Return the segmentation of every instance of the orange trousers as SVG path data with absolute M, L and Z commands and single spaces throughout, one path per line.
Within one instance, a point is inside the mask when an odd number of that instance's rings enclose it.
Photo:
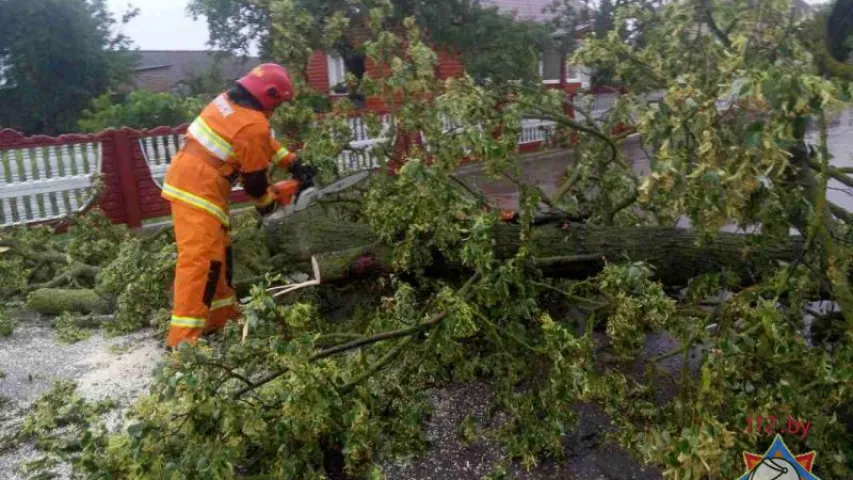
M 182 342 L 195 343 L 202 334 L 223 328 L 229 320 L 237 319 L 240 314 L 232 281 L 233 264 L 230 233 L 227 228 L 210 214 L 176 201 L 171 203 L 173 222 L 178 254 L 174 285 L 174 303 L 166 346 L 174 348 Z

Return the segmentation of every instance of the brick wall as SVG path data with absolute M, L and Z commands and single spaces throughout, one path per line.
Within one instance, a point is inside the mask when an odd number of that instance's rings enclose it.
M 333 101 L 337 98 L 346 98 L 346 95 L 334 95 L 329 93 L 330 86 L 326 51 L 316 50 L 310 58 L 306 70 L 308 84 L 319 94 L 329 94 Z M 439 50 L 436 71 L 437 78 L 442 79 L 461 77 L 464 73 L 464 66 L 457 56 L 444 50 Z M 368 58 L 365 65 L 366 74 L 373 78 L 390 75 L 390 70 L 388 66 L 379 66 Z M 365 102 L 365 109 L 374 112 L 386 112 L 388 108 L 387 104 L 377 97 L 368 97 Z

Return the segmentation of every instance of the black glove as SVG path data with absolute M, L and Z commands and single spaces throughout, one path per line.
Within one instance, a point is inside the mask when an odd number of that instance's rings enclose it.
M 313 185 L 313 180 L 317 173 L 316 167 L 302 163 L 298 158 L 290 164 L 289 171 L 295 179 L 299 181 L 303 189 Z
M 278 201 L 271 201 L 268 205 L 264 206 L 256 205 L 255 208 L 258 213 L 263 217 L 265 217 L 275 212 L 278 206 Z

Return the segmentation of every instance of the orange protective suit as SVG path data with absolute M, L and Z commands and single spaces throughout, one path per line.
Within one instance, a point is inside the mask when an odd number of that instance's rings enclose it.
M 287 169 L 296 155 L 275 141 L 267 116 L 263 112 L 244 107 L 231 101 L 227 94 L 223 93 L 207 106 L 188 128 L 186 144 L 173 160 L 165 176 L 162 196 L 171 203 L 178 255 L 174 286 L 174 303 L 166 347 L 177 347 L 183 340 L 193 344 L 204 332 L 223 328 L 228 321 L 240 317 L 232 281 L 232 263 L 228 199 L 235 180 L 248 174 L 263 175 L 264 193 L 254 198 L 258 206 L 267 206 L 276 199 L 275 194 L 266 182 L 266 174 L 271 162 Z

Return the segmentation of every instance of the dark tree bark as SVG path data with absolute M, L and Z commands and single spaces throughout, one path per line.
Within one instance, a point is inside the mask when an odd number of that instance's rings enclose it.
M 792 262 L 799 256 L 803 245 L 801 237 L 794 237 L 780 244 L 755 247 L 753 239 L 741 234 L 721 233 L 709 241 L 702 243 L 696 233 L 688 230 L 657 227 L 596 227 L 579 224 L 552 223 L 533 227 L 532 253 L 536 259 L 536 264 L 546 275 L 581 278 L 598 273 L 605 262 L 644 261 L 655 267 L 657 278 L 667 285 L 682 285 L 697 275 L 726 269 L 739 275 L 745 284 L 754 282 L 769 263 L 780 261 Z M 267 224 L 269 244 L 277 265 L 300 265 L 308 272 L 311 258 L 315 256 L 323 283 L 359 278 L 388 271 L 393 248 L 377 240 L 368 225 L 325 212 L 319 208 L 312 208 Z M 496 249 L 499 259 L 514 256 L 520 246 L 519 225 L 503 222 L 494 231 Z M 436 258 L 436 263 L 446 269 L 456 269 L 443 258 Z

